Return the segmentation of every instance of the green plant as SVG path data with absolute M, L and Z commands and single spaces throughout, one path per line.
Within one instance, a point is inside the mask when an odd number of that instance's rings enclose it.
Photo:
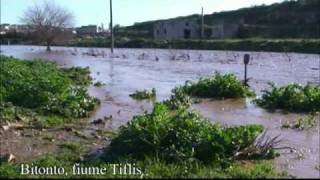
M 151 91 L 151 92 L 146 91 L 148 90 L 140 91 L 136 91 L 135 93 L 128 95 L 134 99 L 140 100 L 147 99 L 154 99 L 156 96 L 156 91 L 153 87 Z
M 89 96 L 84 86 L 89 84 L 90 76 L 89 77 L 90 72 L 88 68 L 83 69 L 79 68 L 61 69 L 55 64 L 44 60 L 24 61 L 11 57 L 1 56 L 0 87 L 0 116 L 2 120 L 16 119 L 17 115 L 29 116 L 33 120 L 37 119 L 35 115 L 53 117 L 58 117 L 56 118 L 44 118 L 51 121 L 49 124 L 56 124 L 51 120 L 56 119 L 66 119 L 87 117 L 99 102 L 96 98 Z
M 114 175 L 113 172 L 112 165 L 107 162 L 101 160 L 93 161 L 81 161 L 80 155 L 84 153 L 80 150 L 74 148 L 78 145 L 68 145 L 67 143 L 65 148 L 62 144 L 59 154 L 49 154 L 41 157 L 34 160 L 23 162 L 25 164 L 41 167 L 50 167 L 54 166 L 59 167 L 63 167 L 68 174 L 56 175 L 42 175 L 41 178 L 86 178 L 141 178 L 240 178 L 275 178 L 280 177 L 272 163 L 268 161 L 250 161 L 245 164 L 238 162 L 232 163 L 224 168 L 214 165 L 205 165 L 199 162 L 187 163 L 181 163 L 169 164 L 158 158 L 153 158 L 149 157 L 142 161 L 135 161 L 136 166 L 143 170 L 143 175 L 122 175 L 118 174 Z M 1 162 L 0 167 L 0 178 L 39 178 L 39 176 L 30 174 L 26 175 L 21 175 L 21 163 L 16 162 L 14 163 Z M 72 173 L 72 166 L 78 162 L 83 167 L 102 167 L 107 168 L 106 174 L 102 175 L 93 174 L 81 175 L 76 175 Z M 128 161 L 122 161 L 123 164 Z
M 66 75 L 68 77 L 71 79 L 73 84 L 80 86 L 87 86 L 91 84 L 92 79 L 90 75 L 90 71 L 89 67 L 82 68 L 80 67 L 73 67 L 69 68 L 63 68 L 61 69 Z
M 172 93 L 169 99 L 163 102 L 169 107 L 169 109 L 173 110 L 181 108 L 186 108 L 190 107 L 191 103 L 191 99 L 183 90 L 183 88 L 174 88 L 172 91 Z
M 301 117 L 297 119 L 293 124 L 289 123 L 289 121 L 285 121 L 282 125 L 282 128 L 289 129 L 287 128 L 303 130 L 312 128 L 313 127 L 318 123 L 320 122 L 320 118 L 318 114 L 319 113 L 314 113 L 316 114 L 310 114 L 304 117 Z
M 232 74 L 228 74 L 222 75 L 220 73 L 216 72 L 214 77 L 201 78 L 198 82 L 194 83 L 187 81 L 184 86 L 180 87 L 184 93 L 185 93 L 191 96 L 206 98 L 239 98 L 243 97 L 254 96 L 254 92 L 250 91 L 247 87 Z
M 296 84 L 291 84 L 287 86 L 281 87 L 277 87 L 270 82 L 271 90 L 264 90 L 261 98 L 254 101 L 258 104 L 258 105 L 262 107 L 270 110 L 281 109 L 289 111 L 298 112 L 315 112 L 320 110 L 320 86 L 311 86 L 309 85 L 303 86 Z
M 291 126 L 289 121 L 286 121 L 282 124 L 282 128 L 287 129 L 291 127 Z
M 303 117 L 299 118 L 297 122 L 293 125 L 293 128 L 299 129 L 301 130 L 311 128 L 315 125 L 316 121 L 316 120 L 315 116 L 309 115 L 307 117 Z
M 195 112 L 189 112 L 184 107 L 176 111 L 170 111 L 166 105 L 157 103 L 151 113 L 133 117 L 135 118 L 125 126 L 121 127 L 118 135 L 113 139 L 107 152 L 108 157 L 113 158 L 125 157 L 129 156 L 138 159 L 142 159 L 146 157 L 158 157 L 168 162 L 199 161 L 205 163 L 225 163 L 229 161 L 234 157 L 236 153 L 253 144 L 257 135 L 263 131 L 263 127 L 258 125 L 251 125 L 245 126 L 224 128 L 217 124 L 213 124 Z

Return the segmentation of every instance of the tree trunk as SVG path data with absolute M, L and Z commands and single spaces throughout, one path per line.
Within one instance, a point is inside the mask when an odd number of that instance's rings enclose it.
M 46 49 L 49 53 L 51 50 L 51 43 L 49 42 L 47 42 L 47 49 Z

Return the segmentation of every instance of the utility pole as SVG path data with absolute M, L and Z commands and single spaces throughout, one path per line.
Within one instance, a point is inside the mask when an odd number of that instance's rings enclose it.
M 112 55 L 114 51 L 114 38 L 113 23 L 113 17 L 112 4 L 112 0 L 110 0 L 110 26 L 111 40 L 111 51 Z
M 204 10 L 202 6 L 201 15 L 201 37 L 203 40 L 204 36 Z

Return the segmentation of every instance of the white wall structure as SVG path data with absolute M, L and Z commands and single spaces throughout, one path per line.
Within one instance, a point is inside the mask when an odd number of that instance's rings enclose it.
M 178 39 L 182 39 L 199 38 L 200 36 L 200 26 L 199 19 L 197 18 L 193 18 L 191 19 L 176 19 L 161 21 L 157 23 L 154 27 L 154 38 L 159 39 L 171 40 Z

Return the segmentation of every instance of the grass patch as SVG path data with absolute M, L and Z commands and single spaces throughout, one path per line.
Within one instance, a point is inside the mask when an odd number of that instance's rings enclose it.
M 187 49 L 210 50 L 225 50 L 248 51 L 255 51 L 278 52 L 291 52 L 312 53 L 317 54 L 319 53 L 320 39 L 297 39 L 299 38 L 291 39 L 257 38 L 235 39 L 228 39 L 218 40 L 220 39 L 204 40 L 189 39 L 179 40 L 169 40 L 171 41 L 158 40 L 147 38 L 120 38 L 115 41 L 115 46 L 119 48 L 154 48 L 177 49 Z M 109 47 L 110 41 L 104 38 L 92 38 L 88 39 L 84 38 L 78 38 L 73 41 L 70 45 L 80 47 Z
M 256 94 L 247 87 L 232 74 L 228 74 L 222 75 L 219 73 L 217 71 L 213 77 L 202 78 L 197 82 L 193 83 L 189 81 L 186 82 L 184 86 L 180 87 L 184 93 L 185 93 L 191 96 L 205 98 L 235 98 L 250 97 L 255 95 Z
M 158 159 L 147 159 L 143 161 L 138 161 L 138 166 L 142 167 L 142 168 L 146 174 L 143 176 L 146 178 L 269 178 L 274 177 L 272 178 L 280 177 L 272 163 L 269 161 L 251 161 L 249 166 L 245 166 L 239 162 L 230 164 L 228 167 L 222 168 L 218 166 L 212 165 L 206 165 L 199 163 L 183 163 L 169 164 Z
M 30 175 L 32 174 L 26 175 L 22 175 L 21 172 L 21 165 L 22 163 L 31 166 L 31 165 L 41 167 L 61 167 L 65 168 L 67 172 L 72 172 L 72 167 L 74 163 L 78 163 L 82 161 L 81 160 L 80 156 L 84 153 L 82 146 L 79 144 L 72 143 L 68 143 L 66 144 L 62 144 L 58 153 L 56 154 L 48 154 L 44 156 L 34 160 L 19 163 L 15 163 L 1 162 L 0 171 L 0 178 L 60 178 L 58 177 L 63 178 L 72 177 L 71 173 L 67 176 L 63 175 Z
M 134 99 L 138 100 L 151 99 L 155 99 L 156 97 L 156 91 L 153 87 L 151 91 L 152 92 L 150 92 L 146 90 L 140 91 L 136 91 L 135 93 L 128 95 Z
M 34 160 L 17 163 L 18 162 L 13 163 L 1 162 L 0 169 L 0 178 L 122 178 L 198 178 L 262 178 L 280 177 L 271 161 L 246 161 L 246 163 L 236 162 L 229 164 L 223 168 L 214 164 L 208 165 L 198 162 L 191 162 L 168 163 L 158 158 L 147 158 L 143 160 L 135 161 L 121 161 L 121 163 L 134 163 L 137 168 L 141 169 L 142 173 L 134 175 L 132 174 L 122 175 L 118 173 L 117 174 L 113 174 L 112 164 L 103 160 L 90 161 L 80 157 L 85 157 L 86 154 L 82 145 L 74 143 L 61 144 L 59 153 L 55 154 L 49 154 Z M 63 167 L 68 174 L 58 175 L 21 175 L 21 163 L 41 167 Z M 78 175 L 72 173 L 72 168 L 76 163 L 81 165 L 83 167 L 98 167 L 100 168 L 105 167 L 107 170 L 106 174 L 102 175 Z
M 81 68 L 60 69 L 56 64 L 42 60 L 24 61 L 11 57 L 1 56 L 0 89 L 0 118 L 4 121 L 11 121 L 16 120 L 17 116 L 24 116 L 28 119 L 37 121 L 37 118 L 46 125 L 54 125 L 63 123 L 65 121 L 69 121 L 75 118 L 87 117 L 99 102 L 98 100 L 88 95 L 85 87 L 90 83 L 90 72 L 88 68 L 81 69 Z
M 311 86 L 309 85 L 303 86 L 296 84 L 292 84 L 287 86 L 281 87 L 277 87 L 273 84 L 270 83 L 271 90 L 267 90 L 263 91 L 263 94 L 261 98 L 254 101 L 258 104 L 258 105 L 269 110 L 273 110 L 280 109 L 292 112 L 315 112 L 320 110 L 320 86 Z
M 143 161 L 136 161 L 134 166 L 141 168 L 143 174 L 135 175 L 127 175 L 113 174 L 112 164 L 105 162 L 91 162 L 81 161 L 80 157 L 74 155 L 77 151 L 70 151 L 66 150 L 57 155 L 50 154 L 35 160 L 24 162 L 23 163 L 40 167 L 64 167 L 68 175 L 21 175 L 20 173 L 21 163 L 11 163 L 3 162 L 0 166 L 0 178 L 77 178 L 115 178 L 119 179 L 128 178 L 273 178 L 282 177 L 276 170 L 272 163 L 268 161 L 250 161 L 250 166 L 245 166 L 239 162 L 231 164 L 225 168 L 214 166 L 209 166 L 198 163 L 186 164 L 168 164 L 158 159 L 147 159 Z M 100 168 L 105 167 L 107 170 L 106 174 L 102 175 L 77 175 L 72 173 L 72 168 L 77 162 L 83 167 L 98 167 Z

